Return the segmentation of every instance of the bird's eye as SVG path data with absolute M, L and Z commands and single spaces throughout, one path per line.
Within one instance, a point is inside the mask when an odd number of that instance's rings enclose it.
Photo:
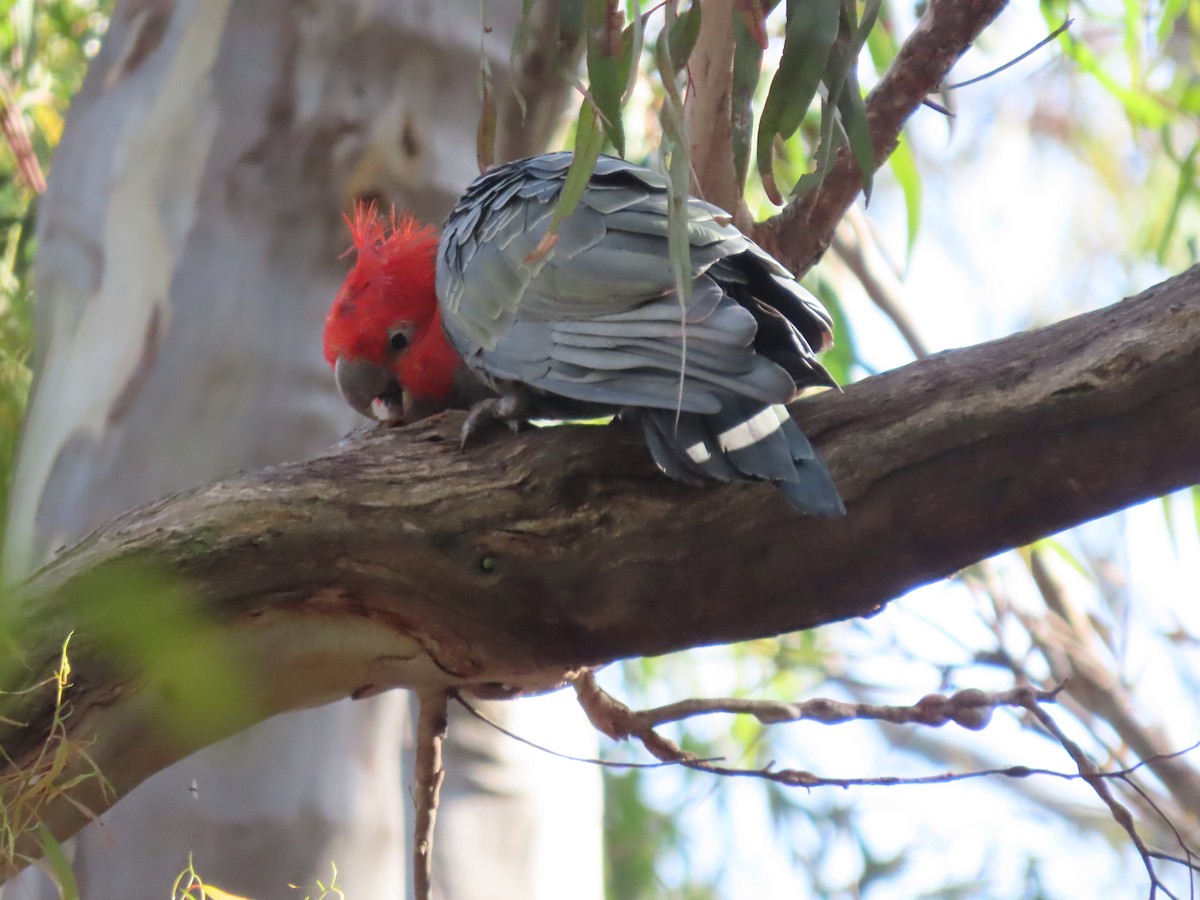
M 398 329 L 389 333 L 388 340 L 388 349 L 393 354 L 397 354 L 401 353 L 407 349 L 410 343 L 410 335 L 407 329 Z

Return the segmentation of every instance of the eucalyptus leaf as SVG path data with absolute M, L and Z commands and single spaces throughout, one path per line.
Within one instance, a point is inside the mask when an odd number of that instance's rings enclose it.
M 625 92 L 627 80 L 621 66 L 623 31 L 621 24 L 622 15 L 616 0 L 587 0 L 587 66 L 590 94 L 600 115 L 604 131 L 619 155 L 624 156 L 625 143 L 621 104 Z
M 773 141 L 776 135 L 786 139 L 798 129 L 816 94 L 824 74 L 830 51 L 837 37 L 841 11 L 840 0 L 792 0 L 789 4 L 784 46 L 779 67 L 771 84 L 760 116 L 757 134 L 757 167 L 767 194 L 774 203 L 781 206 L 782 200 L 771 170 Z

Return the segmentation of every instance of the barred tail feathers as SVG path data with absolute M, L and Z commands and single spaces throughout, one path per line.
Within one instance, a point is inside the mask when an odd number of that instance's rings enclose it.
M 653 458 L 669 477 L 691 483 L 702 483 L 706 480 L 766 480 L 778 486 L 793 507 L 808 514 L 829 517 L 842 515 L 846 511 L 830 475 L 805 436 L 782 405 L 765 405 L 745 397 L 725 396 L 721 411 L 712 415 L 660 409 L 646 409 L 639 411 L 644 433 Z

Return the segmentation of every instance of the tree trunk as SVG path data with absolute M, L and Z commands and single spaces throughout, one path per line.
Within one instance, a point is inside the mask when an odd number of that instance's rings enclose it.
M 276 0 L 130 0 L 118 3 L 105 42 L 74 105 L 39 217 L 36 382 L 14 484 L 7 572 L 17 576 L 113 516 L 146 501 L 226 473 L 303 457 L 327 446 L 355 421 L 337 396 L 319 347 L 323 316 L 345 270 L 338 257 L 349 241 L 339 215 L 357 195 L 398 202 L 437 222 L 476 171 L 474 134 L 479 113 L 480 6 L 474 1 L 369 3 L 362 0 L 299 4 Z M 197 868 L 210 883 L 258 898 L 294 896 L 287 886 L 329 882 L 332 859 L 347 895 L 366 898 L 403 896 L 407 797 L 399 768 L 407 714 L 402 696 L 394 695 L 278 717 L 161 772 L 79 838 L 74 861 L 83 897 L 162 897 L 193 851 Z M 495 732 L 455 730 L 471 738 L 459 751 L 477 761 L 472 778 L 450 783 L 439 867 L 462 866 L 453 896 L 563 896 L 532 887 L 547 854 L 568 853 L 599 896 L 599 815 L 582 818 L 572 847 L 538 840 L 530 810 L 547 802 L 532 772 L 544 759 L 515 751 Z M 539 11 L 529 51 L 516 60 L 529 111 L 523 128 L 506 82 L 520 2 L 490 3 L 486 45 L 501 101 L 500 155 L 540 151 L 566 97 L 557 22 Z M 455 797 L 475 798 L 476 828 L 529 839 L 471 879 L 481 848 L 454 842 Z M 565 816 L 574 790 L 596 807 L 598 778 L 579 768 L 573 789 L 553 788 Z M 5 889 L 5 899 L 58 895 L 32 872 Z

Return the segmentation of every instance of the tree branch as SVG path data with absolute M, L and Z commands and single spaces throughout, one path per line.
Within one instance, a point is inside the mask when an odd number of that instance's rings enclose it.
M 940 86 L 953 66 L 1006 5 L 1006 0 L 929 0 L 924 15 L 877 86 L 869 94 L 866 102 L 876 164 L 880 165 L 893 153 L 908 117 Z M 754 229 L 753 239 L 798 275 L 811 268 L 828 248 L 835 227 L 863 187 L 861 173 L 847 146 L 838 151 L 835 163 L 817 190 L 808 192 Z
M 175 759 L 274 713 L 403 685 L 426 692 L 456 686 L 492 695 L 554 688 L 585 665 L 779 633 L 879 611 L 888 599 L 990 554 L 1200 480 L 1200 265 L 1123 303 L 1035 331 L 934 357 L 796 405 L 797 417 L 824 455 L 847 501 L 848 516 L 832 521 L 798 516 L 770 486 L 742 484 L 696 488 L 668 481 L 654 470 L 635 428 L 563 427 L 483 437 L 463 454 L 456 447 L 461 414 L 449 414 L 403 429 L 366 428 L 319 458 L 237 476 L 131 511 L 90 536 L 23 584 L 10 625 L 28 670 L 4 675 L 13 687 L 34 684 L 56 668 L 64 635 L 72 631 L 69 737 L 90 744 L 89 753 L 119 795 Z M 206 657 L 240 688 L 238 710 L 223 717 L 187 714 L 187 729 L 162 725 L 212 672 L 171 665 L 155 678 L 115 652 L 96 584 L 121 591 L 111 573 L 138 561 L 175 574 L 191 591 L 180 603 L 203 615 Z M 54 720 L 52 698 L 36 692 L 12 697 L 0 714 L 0 746 L 16 768 L 36 754 Z M 44 820 L 60 839 L 111 804 L 111 797 L 84 784 L 76 800 L 48 806 Z M 139 626 L 158 619 L 165 601 L 146 596 L 135 603 Z
M 413 795 L 416 812 L 413 843 L 414 893 L 416 900 L 428 900 L 432 895 L 433 853 L 434 830 L 441 789 L 445 774 L 442 757 L 442 749 L 448 727 L 448 692 L 443 690 L 422 694 L 419 699 L 419 711 L 415 743 L 416 755 Z

